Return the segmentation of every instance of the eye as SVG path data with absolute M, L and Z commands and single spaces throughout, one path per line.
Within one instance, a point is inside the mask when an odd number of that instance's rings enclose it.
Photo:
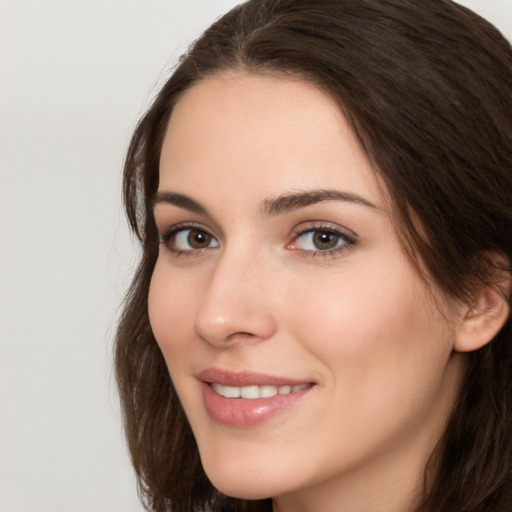
M 174 244 L 176 250 L 195 250 L 218 246 L 218 242 L 207 232 L 194 228 L 189 229 L 185 229 L 178 232 L 174 235 Z
M 305 229 L 300 229 L 296 232 L 296 236 L 286 248 L 302 251 L 306 256 L 327 255 L 332 255 L 342 250 L 349 248 L 355 244 L 355 240 L 350 236 L 332 227 L 310 227 Z
M 187 227 L 179 226 L 175 226 L 161 237 L 161 243 L 165 244 L 169 250 L 179 255 L 197 251 L 201 251 L 210 248 L 214 248 L 219 246 L 219 243 L 212 234 L 206 230 L 199 227 L 191 226 Z
M 313 231 L 307 232 L 296 239 L 300 241 L 301 248 L 305 250 L 331 250 L 343 244 L 344 240 L 338 235 L 328 231 L 315 230 Z

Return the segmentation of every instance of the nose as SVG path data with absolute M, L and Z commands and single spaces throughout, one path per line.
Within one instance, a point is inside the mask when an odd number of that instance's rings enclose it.
M 195 324 L 195 330 L 200 337 L 213 346 L 220 348 L 227 348 L 239 343 L 252 343 L 269 339 L 275 333 L 277 326 L 276 318 L 272 309 L 273 297 L 275 293 L 274 279 L 270 270 L 264 262 L 245 257 L 241 254 L 227 255 L 220 256 L 214 267 L 201 302 L 196 313 Z

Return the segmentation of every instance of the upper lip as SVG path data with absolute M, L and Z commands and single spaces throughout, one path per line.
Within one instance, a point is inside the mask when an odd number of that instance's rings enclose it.
M 209 383 L 216 383 L 226 386 L 241 387 L 255 385 L 253 386 L 274 385 L 274 386 L 295 385 L 309 383 L 311 382 L 307 380 L 300 380 L 279 376 L 247 371 L 243 371 L 235 372 L 230 370 L 218 368 L 207 368 L 196 375 L 199 380 Z

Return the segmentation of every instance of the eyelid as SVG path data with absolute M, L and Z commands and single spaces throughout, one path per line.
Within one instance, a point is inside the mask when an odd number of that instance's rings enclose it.
M 204 231 L 208 233 L 212 236 L 214 236 L 208 228 L 202 224 L 192 221 L 184 221 L 186 222 L 181 222 L 167 226 L 166 226 L 164 230 L 163 228 L 159 234 L 160 241 L 161 243 L 167 241 L 171 236 L 180 231 L 188 229 L 196 229 Z
M 329 221 L 322 221 L 310 221 L 302 222 L 295 227 L 294 227 L 292 235 L 299 235 L 309 231 L 320 230 L 329 231 L 340 234 L 355 241 L 358 237 L 357 233 L 350 229 L 337 223 Z

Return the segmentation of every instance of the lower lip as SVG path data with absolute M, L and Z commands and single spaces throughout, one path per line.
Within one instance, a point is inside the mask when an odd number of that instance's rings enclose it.
M 212 419 L 219 423 L 235 427 L 247 427 L 257 425 L 292 407 L 308 393 L 311 391 L 314 386 L 309 387 L 303 390 L 287 394 L 278 394 L 272 397 L 255 399 L 227 398 L 215 392 L 211 386 L 203 382 L 203 398 L 207 412 Z

